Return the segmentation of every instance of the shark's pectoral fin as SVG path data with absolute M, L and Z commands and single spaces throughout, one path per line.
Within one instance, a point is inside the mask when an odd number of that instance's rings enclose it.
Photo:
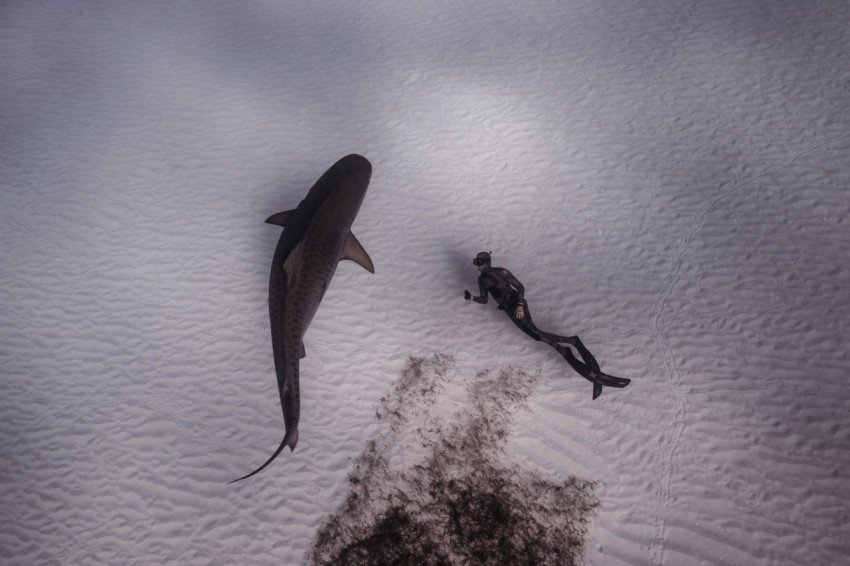
M 374 274 L 374 266 L 371 259 L 368 254 L 353 234 L 350 231 L 340 260 L 351 260 L 360 265 L 370 272 Z
M 285 228 L 286 223 L 287 221 L 294 211 L 294 210 L 290 210 L 277 213 L 271 216 L 264 221 L 267 223 L 277 225 Z
M 306 353 L 303 341 L 303 339 L 300 343 L 299 359 L 303 359 L 306 355 Z

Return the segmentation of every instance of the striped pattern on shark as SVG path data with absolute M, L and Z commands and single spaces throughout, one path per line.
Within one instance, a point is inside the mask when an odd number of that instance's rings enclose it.
M 303 337 L 314 316 L 340 261 L 346 259 L 354 261 L 374 274 L 372 260 L 350 230 L 362 203 L 371 177 L 372 167 L 367 159 L 359 155 L 351 154 L 339 160 L 319 178 L 297 208 L 273 215 L 265 221 L 284 228 L 273 257 L 269 286 L 269 309 L 274 362 L 285 426 L 284 438 L 274 454 L 258 469 L 230 483 L 251 477 L 269 465 L 287 445 L 292 452 L 297 444 L 300 410 L 299 379 L 299 360 L 305 356 Z

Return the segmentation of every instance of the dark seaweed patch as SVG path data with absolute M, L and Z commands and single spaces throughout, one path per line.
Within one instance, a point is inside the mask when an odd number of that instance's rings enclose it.
M 593 483 L 570 476 L 555 482 L 508 463 L 505 448 L 514 412 L 524 406 L 537 377 L 513 368 L 480 372 L 472 378 L 456 374 L 452 358 L 438 355 L 427 358 L 410 358 L 392 394 L 383 400 L 377 416 L 389 422 L 390 435 L 370 443 L 361 455 L 350 478 L 351 489 L 343 505 L 320 527 L 308 556 L 311 565 L 440 565 L 459 564 L 482 565 L 569 565 L 580 563 L 588 521 L 599 502 L 593 494 Z M 439 414 L 437 402 L 447 386 L 466 386 L 466 404 L 449 419 Z

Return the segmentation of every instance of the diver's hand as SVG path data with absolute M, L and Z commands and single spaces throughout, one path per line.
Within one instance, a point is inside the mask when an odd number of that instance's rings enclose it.
M 470 300 L 472 297 L 471 293 L 467 290 L 464 290 L 464 296 L 465 300 Z
M 515 313 L 515 318 L 519 320 L 523 319 L 525 316 L 523 306 L 522 304 L 521 304 L 517 306 Z

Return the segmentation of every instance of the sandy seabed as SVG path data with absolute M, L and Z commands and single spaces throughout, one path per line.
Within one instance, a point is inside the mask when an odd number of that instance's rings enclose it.
M 836 565 L 850 556 L 850 160 L 850 4 L 843 2 L 672 1 L 394 2 L 308 2 L 6 2 L 0 5 L 0 503 L 0 564 L 302 564 L 322 556 L 312 544 L 335 525 L 354 537 L 400 523 L 425 543 L 430 523 L 481 542 L 479 515 L 565 533 L 556 546 L 588 565 Z M 269 265 L 280 228 L 262 224 L 270 214 L 295 207 L 319 174 L 352 151 L 369 157 L 375 173 L 353 230 L 376 264 L 375 276 L 347 261 L 340 266 L 305 340 L 300 442 L 261 474 L 239 484 L 225 485 L 265 461 L 284 433 L 272 363 L 266 301 Z M 476 286 L 471 258 L 483 249 L 522 281 L 539 327 L 581 337 L 608 373 L 633 378 L 630 386 L 591 401 L 591 388 L 552 349 L 527 339 L 494 307 L 464 303 L 462 291 Z M 488 450 L 423 468 L 431 454 L 462 444 L 485 421 L 505 434 L 481 442 Z M 446 368 L 421 374 L 441 387 L 398 398 L 414 360 Z M 375 478 L 383 478 L 364 524 L 344 514 Z M 476 406 L 475 386 L 501 376 L 517 386 Z M 505 490 L 476 493 L 467 464 Z M 563 523 L 558 493 L 581 503 L 579 516 Z M 460 561 L 450 538 L 423 551 Z M 445 498 L 432 497 L 430 487 L 453 480 Z M 492 557 L 494 550 L 467 544 L 466 551 Z M 520 493 L 544 502 L 523 508 Z M 362 475 L 371 461 L 383 475 Z

